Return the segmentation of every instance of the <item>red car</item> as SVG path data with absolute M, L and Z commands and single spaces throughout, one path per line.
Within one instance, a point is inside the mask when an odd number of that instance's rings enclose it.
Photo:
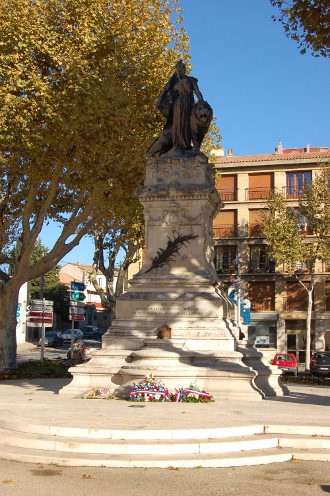
M 282 369 L 285 373 L 291 373 L 295 376 L 297 376 L 298 370 L 298 366 L 295 355 L 290 353 L 276 353 L 276 354 L 273 360 L 272 365 L 275 365 Z

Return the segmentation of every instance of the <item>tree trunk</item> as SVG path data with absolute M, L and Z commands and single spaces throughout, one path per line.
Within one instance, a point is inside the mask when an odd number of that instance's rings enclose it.
M 308 304 L 307 308 L 306 329 L 306 349 L 305 366 L 305 370 L 308 371 L 310 370 L 310 365 L 311 343 L 311 326 L 312 308 L 312 304 L 313 288 L 308 290 Z
M 13 370 L 16 366 L 16 315 L 18 300 L 18 293 L 15 287 L 11 286 L 7 286 L 0 289 L 0 371 L 7 370 Z

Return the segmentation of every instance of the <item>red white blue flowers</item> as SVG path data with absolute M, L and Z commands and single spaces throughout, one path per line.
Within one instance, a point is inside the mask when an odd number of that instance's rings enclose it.
M 157 380 L 151 375 L 145 377 L 137 383 L 134 383 L 130 389 L 129 398 L 130 401 L 140 402 L 145 401 L 164 402 L 168 401 L 175 402 L 191 402 L 196 403 L 201 402 L 205 403 L 213 400 L 212 395 L 198 388 L 195 384 L 191 384 L 188 388 L 180 388 L 176 389 L 175 393 L 170 393 L 166 386 L 162 382 L 161 380 Z

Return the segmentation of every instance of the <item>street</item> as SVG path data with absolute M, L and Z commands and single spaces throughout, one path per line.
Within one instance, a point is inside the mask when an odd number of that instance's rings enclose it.
M 302 462 L 294 461 L 283 463 L 245 467 L 214 469 L 204 469 L 196 467 L 195 469 L 118 469 L 78 467 L 62 467 L 23 463 L 0 460 L 0 496 L 61 496 L 65 495 L 76 496 L 100 495 L 105 496 L 166 496 L 189 496 L 193 495 L 204 496 L 265 496 L 265 494 L 296 494 L 300 496 L 320 496 L 330 493 L 330 462 Z
M 20 363 L 31 360 L 40 360 L 41 348 L 31 343 L 25 342 L 27 343 L 21 343 L 17 345 L 17 363 Z M 45 347 L 45 358 L 50 360 L 59 359 L 57 358 L 65 359 L 67 356 L 67 352 L 70 346 L 69 344 L 66 344 L 61 347 L 55 348 L 49 347 Z

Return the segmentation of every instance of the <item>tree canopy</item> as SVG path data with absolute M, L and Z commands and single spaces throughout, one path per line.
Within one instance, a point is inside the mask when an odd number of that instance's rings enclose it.
M 49 271 L 64 255 L 68 253 L 95 224 L 114 215 L 119 218 L 128 212 L 128 200 L 144 177 L 144 152 L 151 140 L 157 126 L 161 128 L 161 120 L 152 118 L 153 107 L 178 58 L 187 59 L 188 40 L 181 22 L 177 0 L 63 0 L 3 0 L 0 4 L 0 264 L 10 264 L 13 268 L 13 276 L 9 277 L 5 270 L 0 270 L 0 290 L 4 307 L 0 306 L 0 311 L 10 314 L 15 312 L 8 308 L 13 295 L 23 283 Z M 38 261 L 32 263 L 30 257 L 43 224 L 52 220 L 62 225 L 62 232 L 51 249 Z M 0 369 L 8 359 L 7 344 L 15 330 L 14 319 L 0 326 Z M 15 257 L 12 249 L 19 239 L 22 247 Z
M 311 49 L 312 55 L 317 56 L 330 57 L 330 7 L 329 0 L 270 0 L 272 5 L 278 9 L 278 14 L 272 17 L 282 23 L 286 35 L 297 42 L 300 49 L 300 53 L 305 54 L 307 49 Z

